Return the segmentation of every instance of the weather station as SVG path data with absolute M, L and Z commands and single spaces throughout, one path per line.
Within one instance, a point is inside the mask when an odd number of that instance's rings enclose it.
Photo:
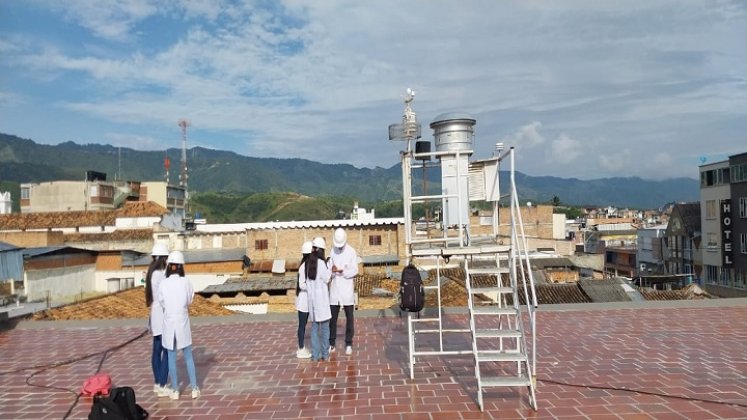
M 476 119 L 466 113 L 454 112 L 440 114 L 430 123 L 436 150 L 431 149 L 431 141 L 422 138 L 421 126 L 413 109 L 415 92 L 408 87 L 404 96 L 404 110 L 401 122 L 389 125 L 389 140 L 404 143 L 404 150 L 400 150 L 405 238 L 406 265 L 411 263 L 421 270 L 435 270 L 435 279 L 424 282 L 426 301 L 436 303 L 416 313 L 408 312 L 407 322 L 410 377 L 415 379 L 415 364 L 435 356 L 471 356 L 474 362 L 478 405 L 484 410 L 483 393 L 489 388 L 512 387 L 524 388 L 530 404 L 536 410 L 536 318 L 537 300 L 515 182 L 514 149 L 498 142 L 492 157 L 472 161 Z M 454 276 L 454 268 L 462 269 L 467 297 L 467 320 L 444 315 L 441 289 L 448 276 Z M 488 202 L 492 209 L 491 229 L 471 225 L 471 202 Z M 431 226 L 427 209 L 425 219 L 426 235 L 419 233 L 421 224 L 413 218 L 413 206 L 428 208 L 435 204 L 441 223 Z M 429 191 L 426 170 L 440 170 L 440 191 Z M 502 200 L 509 211 L 507 225 L 501 230 L 499 215 Z M 503 194 L 499 176 L 502 163 L 507 169 L 509 181 Z M 417 176 L 422 176 L 422 187 L 417 186 Z M 420 196 L 412 193 L 422 189 Z

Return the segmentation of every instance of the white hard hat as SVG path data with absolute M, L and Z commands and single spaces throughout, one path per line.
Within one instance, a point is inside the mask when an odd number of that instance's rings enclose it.
M 326 248 L 326 243 L 323 237 L 317 237 L 313 239 L 312 244 L 313 247 L 324 249 Z
M 345 246 L 347 238 L 346 235 L 345 231 L 341 228 L 337 228 L 334 233 L 333 239 L 333 243 L 335 247 L 340 248 L 344 246 Z
M 301 249 L 302 254 L 309 254 L 312 252 L 312 248 L 313 246 L 312 241 L 307 241 L 303 243 Z
M 172 251 L 168 256 L 167 263 L 170 264 L 179 264 L 183 265 L 185 262 L 183 253 L 179 251 Z
M 154 256 L 168 256 L 169 252 L 168 248 L 165 244 L 158 242 L 159 243 L 155 243 L 152 249 L 151 255 Z

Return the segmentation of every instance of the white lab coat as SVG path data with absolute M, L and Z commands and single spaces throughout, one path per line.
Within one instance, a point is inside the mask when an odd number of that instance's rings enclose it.
M 304 284 L 304 287 L 300 289 L 296 297 L 295 303 L 297 311 L 304 312 L 309 312 L 308 296 Z M 301 281 L 302 273 L 299 268 L 298 278 L 299 280 L 299 287 L 301 287 Z
M 162 339 L 163 347 L 169 350 L 174 350 L 182 349 L 192 344 L 191 330 L 188 312 L 188 307 L 192 303 L 194 292 L 192 285 L 187 278 L 181 277 L 177 274 L 173 274 L 162 281 L 158 293 L 158 299 L 164 310 L 164 319 Z M 174 338 L 176 338 L 176 349 L 174 347 Z
M 341 305 L 345 306 L 354 305 L 354 279 L 358 272 L 358 258 L 355 249 L 348 244 L 341 248 L 333 247 L 330 256 L 330 271 L 333 266 L 343 269 L 342 273 L 332 273 L 332 278 L 330 288 L 330 304 L 334 306 Z
M 163 307 L 158 299 L 158 292 L 161 284 L 165 277 L 165 270 L 154 270 L 151 275 L 151 288 L 152 300 L 150 314 L 150 328 L 153 336 L 158 336 L 163 334 L 164 312 Z
M 299 267 L 300 279 L 300 286 L 302 290 L 305 290 L 308 298 L 308 311 L 312 322 L 322 322 L 331 319 L 331 310 L 329 300 L 329 291 L 328 286 L 330 278 L 330 272 L 326 262 L 323 260 L 318 260 L 317 275 L 315 279 L 311 280 L 306 278 L 305 271 L 306 262 Z

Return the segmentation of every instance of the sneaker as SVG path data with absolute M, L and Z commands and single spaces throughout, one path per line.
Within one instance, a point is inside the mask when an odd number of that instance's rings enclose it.
M 168 397 L 171 395 L 172 389 L 167 385 L 166 385 L 162 387 L 158 387 L 160 388 L 157 394 L 159 398 L 160 397 Z
M 352 346 L 346 346 L 345 354 L 348 355 L 352 355 L 353 351 L 352 350 Z
M 200 397 L 201 395 L 200 389 L 198 388 L 193 388 L 191 392 L 191 395 L 193 399 L 196 399 Z
M 331 345 L 329 348 L 329 353 L 334 353 L 335 351 L 335 347 Z
M 160 394 L 162 391 L 162 387 L 160 385 L 156 384 L 154 384 L 153 391 L 156 394 Z
M 311 354 L 309 350 L 305 348 L 301 348 L 297 350 L 296 357 L 300 359 L 304 359 L 311 358 Z
M 170 389 L 168 395 L 168 397 L 172 400 L 178 400 L 180 395 L 179 396 L 179 391 L 177 390 Z

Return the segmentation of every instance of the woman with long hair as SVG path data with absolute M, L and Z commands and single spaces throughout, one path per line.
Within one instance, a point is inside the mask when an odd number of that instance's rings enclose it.
M 296 307 L 298 315 L 298 328 L 297 332 L 298 340 L 298 348 L 295 356 L 300 359 L 311 358 L 311 353 L 308 349 L 304 347 L 304 342 L 306 326 L 309 316 L 309 311 L 307 291 L 304 289 L 302 290 L 300 286 L 300 281 L 302 273 L 299 268 L 296 291 Z M 312 241 L 307 241 L 301 246 L 302 257 L 300 265 L 302 265 L 308 260 L 309 256 L 312 252 Z
M 146 305 L 150 308 L 149 325 L 153 338 L 153 343 L 151 359 L 151 363 L 154 379 L 154 392 L 160 396 L 167 396 L 170 391 L 167 386 L 168 372 L 168 354 L 162 345 L 162 337 L 164 317 L 163 308 L 157 298 L 160 285 L 165 278 L 165 273 L 167 257 L 169 253 L 167 246 L 161 243 L 155 243 L 151 251 L 152 259 L 145 278 L 145 295 Z
M 184 255 L 179 251 L 174 251 L 169 254 L 167 261 L 166 278 L 159 289 L 158 298 L 164 309 L 163 345 L 168 351 L 168 361 L 172 387 L 168 396 L 173 400 L 179 399 L 179 389 L 176 364 L 176 358 L 177 350 L 182 350 L 192 391 L 191 395 L 193 399 L 201 395 L 197 382 L 194 362 L 192 354 L 192 341 L 188 307 L 192 303 L 194 292 L 192 285 L 185 276 L 184 269 Z
M 329 321 L 331 317 L 329 302 L 329 292 L 328 285 L 331 275 L 324 256 L 325 242 L 323 238 L 315 238 L 312 243 L 313 251 L 305 263 L 298 269 L 301 273 L 301 287 L 306 289 L 308 296 L 309 314 L 312 324 L 311 332 L 312 350 L 312 361 L 329 359 Z

